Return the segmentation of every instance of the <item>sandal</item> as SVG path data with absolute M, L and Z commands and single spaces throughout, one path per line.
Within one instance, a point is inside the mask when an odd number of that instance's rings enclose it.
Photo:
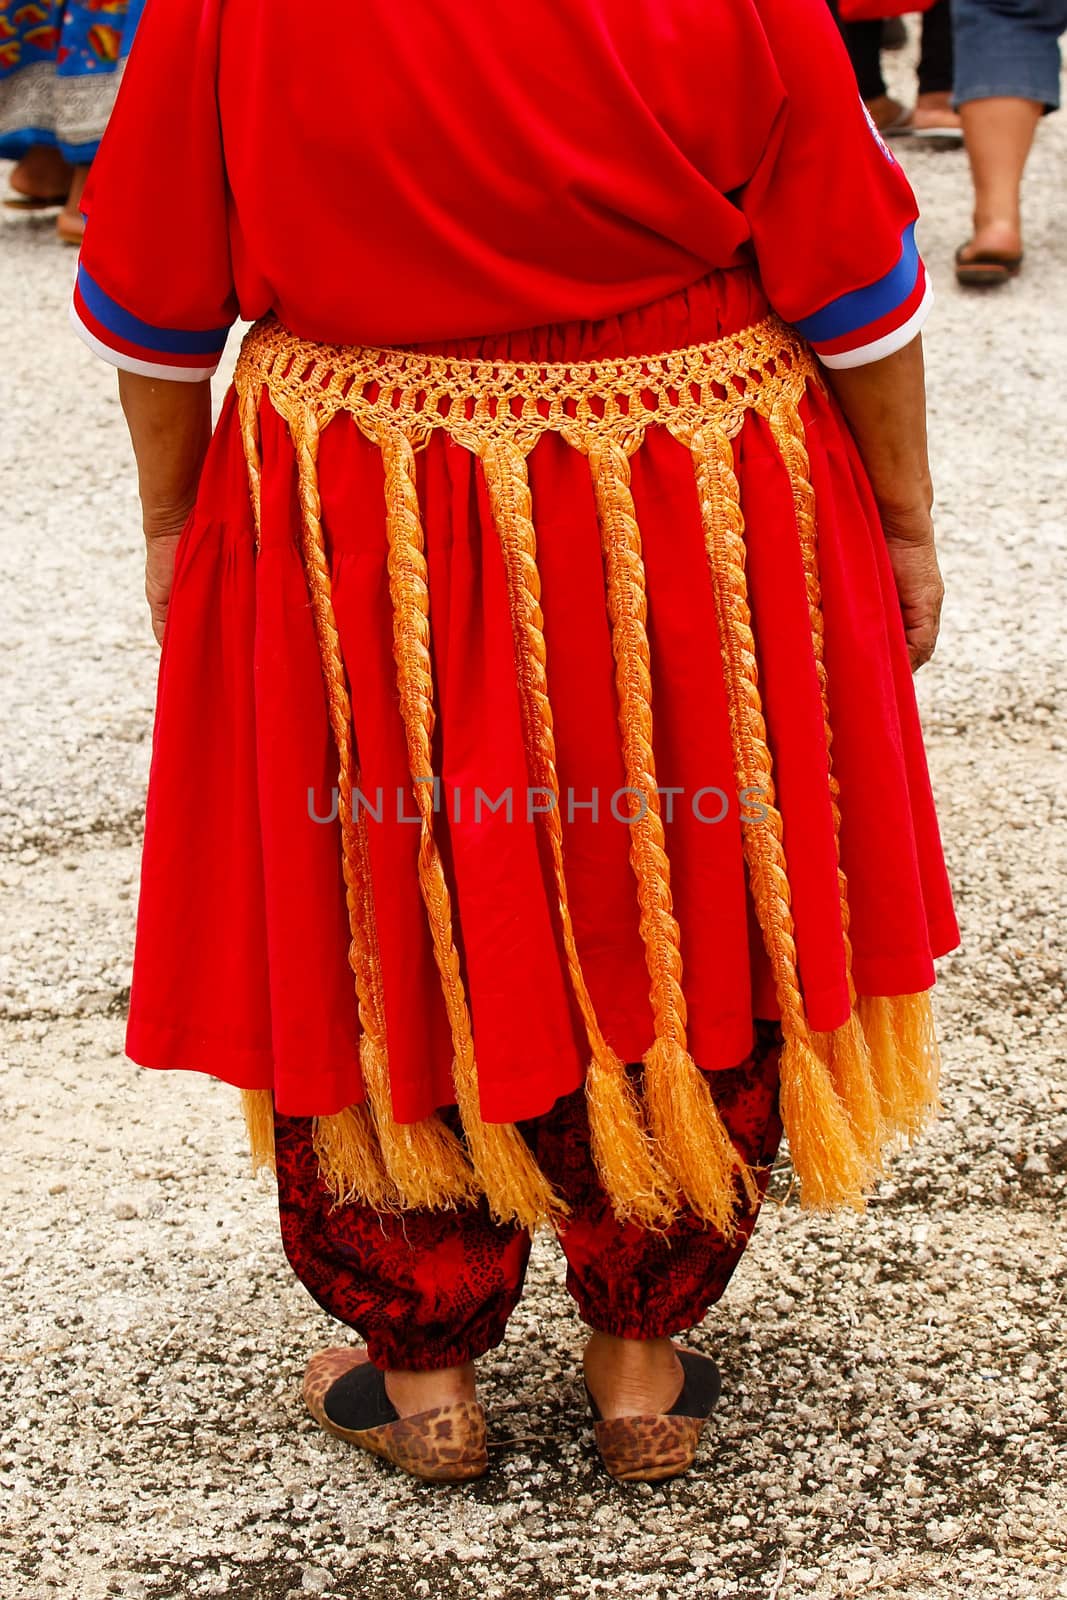
M 964 257 L 967 243 L 957 249 L 955 257 L 956 281 L 963 286 L 989 287 L 999 285 L 1019 275 L 1023 262 L 1023 253 L 1011 255 L 995 251 L 977 251 L 972 256 Z
M 49 196 L 41 195 L 24 195 L 15 193 L 5 196 L 2 202 L 4 209 L 26 213 L 65 207 L 69 193 L 62 194 Z
M 963 146 L 963 127 L 950 124 L 932 124 L 911 125 L 911 134 L 913 139 L 919 141 L 927 141 L 931 144 L 957 148 Z
M 679 1476 L 693 1465 L 703 1430 L 721 1394 L 721 1374 L 712 1358 L 679 1348 L 678 1355 L 684 1372 L 682 1388 L 671 1410 L 665 1413 L 604 1420 L 587 1386 L 586 1391 L 594 1422 L 595 1439 L 605 1468 L 612 1478 L 624 1482 L 659 1481 Z
M 457 1403 L 401 1419 L 386 1393 L 384 1374 L 371 1364 L 365 1348 L 329 1348 L 312 1357 L 305 1370 L 302 1396 L 312 1416 L 324 1430 L 387 1461 L 414 1477 L 435 1482 L 467 1481 L 484 1475 L 488 1467 L 485 1412 L 478 1401 Z

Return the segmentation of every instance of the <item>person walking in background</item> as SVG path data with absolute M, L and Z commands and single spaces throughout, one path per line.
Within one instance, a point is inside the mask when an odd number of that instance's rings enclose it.
M 784 1123 L 803 1202 L 822 1208 L 862 1205 L 893 1141 L 917 1132 L 938 1099 L 932 963 L 958 942 L 911 678 L 936 645 L 942 595 L 932 520 L 920 330 L 931 304 L 909 182 L 865 116 L 826 0 L 525 0 L 521 6 L 364 0 L 347 15 L 344 49 L 288 21 L 284 0 L 153 0 L 85 201 L 88 221 L 71 318 L 89 346 L 114 364 L 139 466 L 152 620 L 162 650 L 127 1049 L 145 1067 L 206 1071 L 244 1090 L 255 1149 L 275 1166 L 286 1255 L 318 1303 L 367 1342 L 318 1352 L 305 1370 L 305 1400 L 320 1426 L 427 1479 L 478 1477 L 489 1464 L 474 1362 L 504 1337 L 539 1225 L 559 1236 L 588 1336 L 583 1363 L 602 1460 L 616 1478 L 661 1479 L 688 1469 L 719 1389 L 714 1360 L 673 1343 L 721 1296 L 752 1232 Z M 236 318 L 253 321 L 214 435 L 209 380 Z
M 79 244 L 84 230 L 79 205 L 89 169 L 107 124 L 145 0 L 0 0 L 0 158 L 17 162 L 10 179 L 13 195 L 3 202 L 9 210 L 36 211 L 60 206 L 56 232 L 64 242 Z
M 1018 274 L 1024 261 L 1020 186 L 1038 123 L 1045 114 L 1059 108 L 1061 91 L 1060 38 L 1067 29 L 1067 0 L 953 0 L 956 43 L 955 102 L 959 110 L 974 183 L 973 235 L 956 252 L 956 277 L 965 286 L 998 286 Z
M 847 21 L 842 18 L 837 0 L 829 0 L 848 50 L 862 98 L 880 133 L 891 136 L 907 135 L 957 140 L 961 135 L 960 120 L 952 106 L 953 68 L 953 44 L 950 0 L 939 0 L 922 16 L 917 95 L 914 107 L 909 108 L 889 94 L 881 68 L 881 53 L 884 46 L 885 27 L 882 20 Z

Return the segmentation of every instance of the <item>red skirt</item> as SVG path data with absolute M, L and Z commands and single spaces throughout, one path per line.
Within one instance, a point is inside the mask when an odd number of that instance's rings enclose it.
M 258 406 L 261 520 L 258 548 L 238 403 L 228 395 L 178 553 L 160 669 L 127 1049 L 145 1067 L 201 1070 L 245 1089 L 272 1089 L 280 1113 L 324 1116 L 361 1102 L 360 1030 L 334 793 L 339 773 L 301 545 L 300 484 L 291 432 L 267 397 Z M 482 462 L 442 430 L 417 451 L 416 483 L 424 533 L 434 700 L 435 835 L 447 878 L 487 1122 L 509 1122 L 541 1114 L 581 1083 L 590 1051 L 561 939 L 559 899 L 527 756 L 507 583 Z M 878 514 L 855 446 L 832 399 L 814 382 L 800 403 L 817 511 L 826 675 L 840 811 L 840 858 L 848 884 L 853 985 L 860 995 L 911 995 L 933 984 L 933 959 L 958 943 L 899 612 Z M 742 834 L 758 797 L 739 797 L 701 511 L 688 449 L 665 427 L 651 426 L 632 458 L 632 491 L 644 562 L 654 750 L 691 1055 L 704 1070 L 731 1069 L 751 1051 L 753 1017 L 779 1013 L 747 886 Z M 633 799 L 620 743 L 618 689 L 599 520 L 587 461 L 549 430 L 529 453 L 571 920 L 589 995 L 606 1040 L 624 1061 L 639 1062 L 654 1040 L 649 974 L 629 850 Z M 323 430 L 316 464 L 328 566 L 365 812 L 393 1115 L 412 1123 L 453 1102 L 453 1041 L 419 883 L 420 829 L 398 696 L 380 451 L 343 410 Z M 797 964 L 810 1028 L 833 1030 L 850 1015 L 833 812 L 827 793 L 825 724 L 789 475 L 765 417 L 751 410 L 733 441 L 762 701 L 789 864 Z M 682 349 L 744 329 L 768 314 L 752 274 L 735 270 L 622 317 L 436 348 L 475 361 L 585 362 Z

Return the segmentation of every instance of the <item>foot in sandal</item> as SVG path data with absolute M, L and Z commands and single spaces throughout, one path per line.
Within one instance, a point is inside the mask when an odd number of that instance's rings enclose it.
M 625 1340 L 594 1332 L 584 1356 L 586 1388 L 592 1412 L 597 1445 L 608 1474 L 621 1481 L 658 1481 L 681 1475 L 693 1465 L 704 1428 L 719 1397 L 721 1382 L 717 1367 L 710 1358 L 678 1347 L 671 1340 Z
M 960 145 L 963 139 L 962 119 L 953 108 L 950 94 L 946 92 L 925 92 L 918 95 L 912 117 L 912 133 L 915 138 L 927 138 L 933 142 L 942 141 Z
M 1021 232 L 1017 224 L 1007 221 L 1001 222 L 991 221 L 976 227 L 971 239 L 961 246 L 956 253 L 956 276 L 959 284 L 970 287 L 997 286 L 1018 275 L 1024 262 Z
M 465 1481 L 482 1476 L 488 1468 L 485 1414 L 474 1393 L 474 1369 L 472 1365 L 435 1372 L 384 1373 L 370 1363 L 366 1350 L 359 1346 L 324 1350 L 310 1360 L 305 1371 L 303 1397 L 311 1414 L 324 1430 L 387 1461 L 414 1477 L 437 1482 Z

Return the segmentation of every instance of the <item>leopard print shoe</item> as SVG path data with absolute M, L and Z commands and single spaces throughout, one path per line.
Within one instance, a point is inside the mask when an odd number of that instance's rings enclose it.
M 302 1395 L 312 1416 L 324 1430 L 388 1461 L 413 1477 L 436 1482 L 465 1481 L 483 1476 L 488 1467 L 485 1411 L 479 1402 L 457 1403 L 401 1419 L 386 1395 L 384 1375 L 371 1365 L 365 1348 L 329 1348 L 312 1357 L 306 1366 Z M 345 1426 L 338 1418 L 351 1422 L 356 1415 L 365 1426 Z
M 693 1466 L 703 1431 L 721 1393 L 721 1376 L 715 1363 L 709 1357 L 681 1349 L 677 1351 L 684 1375 L 682 1390 L 669 1413 L 604 1420 L 587 1388 L 597 1446 L 607 1473 L 619 1482 L 652 1482 L 677 1477 Z

